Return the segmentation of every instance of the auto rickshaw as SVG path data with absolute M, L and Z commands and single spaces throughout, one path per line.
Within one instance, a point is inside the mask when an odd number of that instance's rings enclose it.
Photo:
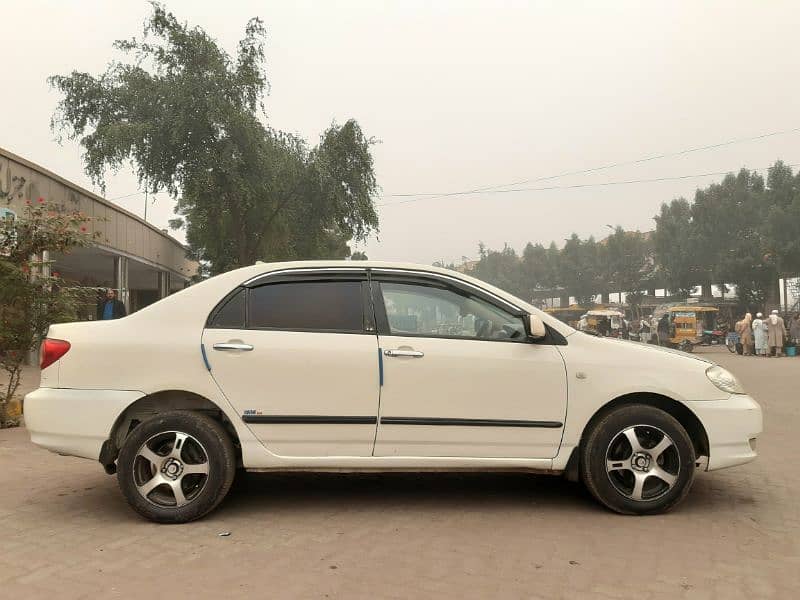
M 551 315 L 574 328 L 578 328 L 578 324 L 582 315 L 586 314 L 586 309 L 574 304 L 568 307 L 556 308 L 549 308 L 545 309 L 545 312 Z
M 666 311 L 669 316 L 670 330 L 668 341 L 669 346 L 687 352 L 693 351 L 694 347 L 703 343 L 716 328 L 718 309 L 710 306 L 688 305 L 669 306 Z M 656 314 L 657 319 L 661 316 Z
M 620 337 L 623 328 L 624 320 L 624 314 L 620 311 L 612 309 L 601 309 L 597 310 L 590 310 L 585 313 L 585 319 L 586 325 L 583 330 L 594 334 L 611 337 Z

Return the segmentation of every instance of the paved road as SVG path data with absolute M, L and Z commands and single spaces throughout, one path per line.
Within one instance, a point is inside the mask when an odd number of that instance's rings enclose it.
M 300 598 L 634 598 L 641 600 L 653 598 L 800 598 L 800 488 L 796 441 L 800 430 L 800 359 L 757 359 L 718 353 L 713 357 L 736 373 L 764 407 L 766 432 L 759 441 L 760 460 L 740 468 L 700 475 L 687 501 L 670 515 L 641 518 L 615 516 L 595 505 L 580 486 L 557 478 L 507 474 L 483 475 L 249 475 L 241 478 L 222 507 L 203 521 L 181 526 L 159 526 L 143 521 L 127 508 L 112 477 L 105 476 L 97 464 L 79 459 L 59 457 L 31 446 L 23 429 L 0 431 L 0 598 L 130 598 L 156 594 L 163 598 L 239 597 Z

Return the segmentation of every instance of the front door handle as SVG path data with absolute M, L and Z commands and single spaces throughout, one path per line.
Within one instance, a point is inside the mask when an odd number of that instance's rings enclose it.
M 227 343 L 217 343 L 213 345 L 213 349 L 223 351 L 251 351 L 255 348 L 251 345 L 243 343 L 236 343 L 231 342 Z
M 383 352 L 388 357 L 407 357 L 420 358 L 424 356 L 424 352 L 420 351 L 401 349 L 388 349 Z

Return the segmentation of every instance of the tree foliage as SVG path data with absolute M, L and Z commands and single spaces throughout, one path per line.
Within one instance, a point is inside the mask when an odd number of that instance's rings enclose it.
M 538 288 L 553 288 L 559 286 L 559 263 L 560 253 L 554 243 L 547 249 L 541 244 L 528 243 L 523 251 L 521 269 L 522 273 L 524 297 L 532 298 Z
M 601 263 L 598 246 L 593 237 L 582 241 L 577 234 L 573 234 L 566 242 L 560 254 L 559 267 L 562 286 L 575 296 L 576 302 L 581 305 L 591 305 L 594 301 L 594 297 L 604 286 L 602 282 L 600 269 Z
M 626 293 L 627 302 L 633 305 L 638 304 L 643 296 L 642 291 L 650 282 L 652 277 L 653 259 L 653 245 L 649 238 L 638 231 L 626 231 L 619 225 L 606 240 L 602 250 L 602 263 L 601 274 L 606 284 L 606 291 L 613 290 Z
M 50 206 L 41 198 L 35 203 L 27 203 L 23 214 L 18 218 L 0 218 L 0 367 L 9 379 L 0 391 L 0 427 L 6 423 L 5 408 L 17 389 L 23 361 L 45 334 L 50 324 L 74 319 L 80 299 L 55 272 L 48 275 L 41 257 L 44 250 L 65 253 L 74 247 L 88 245 L 91 240 L 85 224 L 90 220 L 79 212 L 65 210 L 58 206 Z
M 656 272 L 667 288 L 676 292 L 681 295 L 688 295 L 692 292 L 697 280 L 694 270 L 695 252 L 693 247 L 692 210 L 689 202 L 681 198 L 662 204 L 659 214 L 655 216 L 656 228 L 653 235 L 656 266 Z
M 356 121 L 330 125 L 313 147 L 299 137 L 268 127 L 260 117 L 268 84 L 264 68 L 265 28 L 257 17 L 248 22 L 235 55 L 229 55 L 206 31 L 182 22 L 155 2 L 141 38 L 117 41 L 114 46 L 124 55 L 98 76 L 76 71 L 51 77 L 50 83 L 63 94 L 52 123 L 54 129 L 78 140 L 83 147 L 86 172 L 101 187 L 106 173 L 132 164 L 141 186 L 153 192 L 164 190 L 177 200 L 178 219 L 171 221 L 173 228 L 186 227 L 187 240 L 196 258 L 209 264 L 212 273 L 250 264 L 257 260 L 349 256 L 348 240 L 363 241 L 379 227 L 373 201 L 377 190 L 370 147 L 375 142 L 364 134 Z
M 472 274 L 480 279 L 491 283 L 514 294 L 521 295 L 525 294 L 524 285 L 520 276 L 520 260 L 514 249 L 507 245 L 500 251 L 489 251 L 484 244 L 480 242 L 479 247 L 480 259 L 476 265 Z

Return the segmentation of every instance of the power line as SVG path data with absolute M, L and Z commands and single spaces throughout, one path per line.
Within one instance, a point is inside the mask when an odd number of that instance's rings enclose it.
M 800 132 L 800 127 L 743 138 L 739 138 L 703 146 L 690 148 L 670 153 L 664 153 L 629 161 L 624 161 L 586 169 L 565 172 L 555 175 L 522 180 L 510 183 L 490 186 L 461 191 L 432 193 L 413 193 L 389 194 L 384 197 L 443 197 L 472 194 L 540 181 L 545 181 L 575 175 L 592 173 L 617 167 L 634 165 L 665 158 L 675 157 L 697 152 L 714 149 L 730 145 L 772 137 Z
M 527 188 L 488 190 L 481 193 L 492 194 L 545 191 L 582 188 L 601 187 L 647 183 L 682 180 L 701 177 L 725 175 L 733 172 L 731 170 L 678 176 L 645 179 L 612 181 L 592 183 Z M 380 207 L 388 207 L 415 202 L 422 200 L 434 200 L 445 196 L 437 196 L 435 197 L 417 197 L 390 203 L 385 203 L 376 205 Z M 751 169 L 757 171 L 770 168 L 769 166 Z M 793 163 L 785 166 L 794 167 L 800 165 L 800 163 Z
M 574 175 L 587 174 L 618 167 L 635 165 L 656 160 L 675 157 L 697 152 L 709 150 L 745 142 L 759 140 L 777 136 L 800 132 L 800 127 L 743 138 L 738 138 L 713 144 L 685 149 L 670 153 L 664 153 L 629 161 L 625 161 L 594 167 L 587 169 L 563 172 L 559 174 L 516 181 L 509 183 L 451 192 L 427 193 L 408 193 L 388 194 L 383 197 L 392 197 L 409 198 L 409 200 L 379 204 L 380 207 L 398 205 L 425 199 L 433 199 L 481 193 L 509 193 L 523 191 L 541 191 L 599 186 L 621 185 L 685 179 L 696 177 L 710 176 L 727 174 L 728 171 L 722 172 L 661 178 L 590 184 L 579 184 L 567 186 L 559 186 L 532 188 L 502 189 L 534 182 L 546 181 Z M 108 199 L 113 201 L 147 193 L 144 190 Z
M 146 194 L 146 191 L 138 191 L 132 193 L 107 199 L 105 200 L 112 201 L 128 198 L 134 196 L 145 194 Z

